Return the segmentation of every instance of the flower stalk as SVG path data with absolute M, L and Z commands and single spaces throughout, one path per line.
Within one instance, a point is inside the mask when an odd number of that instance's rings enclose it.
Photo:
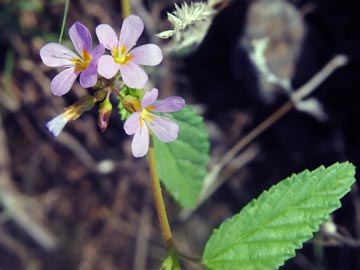
M 130 1 L 128 0 L 121 0 L 122 13 L 122 17 L 125 19 L 127 17 L 131 15 L 131 10 Z
M 148 154 L 148 164 L 150 173 L 152 188 L 153 193 L 156 207 L 159 220 L 163 239 L 166 248 L 169 250 L 174 247 L 173 246 L 172 233 L 170 227 L 167 215 L 163 197 L 160 184 L 159 178 L 157 173 L 156 164 L 155 154 L 153 144 L 153 137 L 154 136 L 150 135 L 150 144 Z

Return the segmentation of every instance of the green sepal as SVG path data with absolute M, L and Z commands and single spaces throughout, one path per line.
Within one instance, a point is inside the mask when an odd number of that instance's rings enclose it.
M 123 97 L 127 96 L 131 96 L 135 98 L 140 101 L 142 100 L 144 94 L 144 90 L 137 89 L 133 88 L 130 88 L 126 86 L 124 86 L 120 92 Z M 131 113 L 128 112 L 125 108 L 122 103 L 122 101 L 119 97 L 118 109 L 121 120 L 125 120 L 129 117 Z

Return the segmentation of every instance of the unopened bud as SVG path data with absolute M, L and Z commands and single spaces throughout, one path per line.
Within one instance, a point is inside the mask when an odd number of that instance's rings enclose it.
M 111 102 L 107 99 L 106 99 L 100 104 L 99 111 L 98 124 L 102 132 L 104 132 L 108 125 L 112 110 L 112 106 Z
M 72 105 L 67 108 L 66 108 L 64 113 L 69 120 L 74 120 L 81 116 L 84 112 L 92 109 L 95 104 L 96 100 L 93 96 L 87 95 L 89 96 L 85 96 L 80 99 Z
M 97 82 L 96 83 L 92 88 L 95 89 L 103 88 L 104 87 L 104 83 L 103 78 L 98 78 Z
M 123 108 L 124 107 L 129 113 L 133 113 L 141 110 L 141 105 L 140 101 L 136 98 L 132 96 L 128 95 L 122 99 Z
M 46 126 L 53 136 L 58 136 L 64 128 L 68 121 L 74 120 L 78 118 L 80 116 L 86 111 L 91 110 L 94 105 L 97 99 L 92 96 L 89 95 L 82 98 L 76 102 L 72 105 L 65 109 L 63 113 L 57 116 L 47 123 Z
M 106 96 L 106 90 L 104 89 L 100 89 L 96 91 L 94 95 L 94 96 L 98 102 L 102 101 Z

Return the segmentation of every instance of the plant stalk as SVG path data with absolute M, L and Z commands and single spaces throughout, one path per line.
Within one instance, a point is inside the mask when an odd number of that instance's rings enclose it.
M 61 45 L 64 30 L 67 17 L 69 6 L 69 0 L 65 0 L 65 4 L 63 17 L 61 29 L 59 38 L 59 42 Z
M 153 144 L 153 138 L 150 134 L 150 144 L 148 154 L 148 162 L 150 173 L 153 193 L 156 207 L 160 224 L 162 235 L 164 241 L 165 247 L 169 250 L 173 248 L 173 244 L 172 235 L 167 215 L 163 197 L 161 190 L 159 178 L 157 173 L 155 156 Z
M 123 20 L 124 19 L 130 15 L 131 15 L 131 10 L 130 1 L 128 0 L 121 0 L 122 16 Z

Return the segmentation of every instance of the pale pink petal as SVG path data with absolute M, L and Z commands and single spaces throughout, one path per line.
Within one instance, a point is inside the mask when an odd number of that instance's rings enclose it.
M 125 121 L 124 125 L 124 129 L 127 135 L 133 135 L 136 131 L 140 129 L 140 118 L 141 112 L 136 112 L 132 114 L 131 114 L 129 118 Z
M 71 88 L 73 84 L 79 73 L 75 72 L 75 68 L 68 68 L 63 71 L 56 76 L 55 76 L 51 82 L 51 87 L 50 87 L 53 94 L 57 96 L 61 96 L 67 93 Z
M 152 115 L 153 119 L 153 121 L 146 121 L 146 123 L 151 130 L 161 141 L 166 142 L 174 141 L 177 137 L 179 130 L 179 129 L 178 125 L 174 122 L 166 118 L 161 117 L 154 115 Z
M 166 99 L 160 101 L 153 105 L 154 107 L 154 111 L 157 112 L 165 112 L 163 113 L 170 112 L 175 112 L 180 110 L 184 107 L 185 103 L 185 101 L 182 97 L 174 96 L 170 96 L 172 97 L 164 98 Z
M 147 127 L 145 126 L 147 125 L 143 125 L 135 134 L 131 144 L 132 154 L 133 152 L 134 157 L 141 157 L 145 156 L 148 151 L 149 147 L 149 132 Z
M 133 57 L 132 61 L 133 61 L 138 64 L 142 65 L 153 66 L 157 65 L 161 62 L 163 58 L 161 50 L 157 45 L 153 44 L 147 44 L 135 48 L 129 53 L 133 55 Z
M 142 106 L 142 108 L 146 108 L 148 106 L 153 104 L 156 100 L 158 96 L 158 90 L 157 88 L 153 88 L 150 90 L 145 92 L 145 93 L 141 102 Z
M 144 29 L 144 24 L 140 17 L 135 15 L 130 15 L 130 16 L 126 18 L 123 22 L 119 38 L 119 43 L 117 43 L 121 46 L 125 45 L 126 49 L 128 50 L 132 48 L 136 43 L 142 33 Z
M 63 114 L 60 114 L 47 123 L 46 126 L 47 128 L 53 136 L 58 136 L 64 128 L 67 123 L 69 119 Z
M 96 27 L 96 34 L 100 43 L 104 45 L 105 47 L 106 48 L 111 51 L 113 50 L 113 48 L 117 47 L 118 43 L 118 39 L 116 34 L 114 30 L 110 25 L 106 24 L 100 24 L 100 25 Z
M 73 58 L 77 58 L 78 56 L 73 52 L 71 50 L 60 44 L 54 43 L 48 43 L 40 49 L 40 56 L 45 65 L 52 67 L 59 67 L 63 66 L 67 67 L 74 66 L 74 64 L 72 61 Z
M 129 61 L 126 65 L 120 65 L 120 71 L 124 82 L 127 86 L 131 88 L 142 89 L 145 85 L 148 80 L 148 76 L 143 69 L 140 68 L 137 64 L 132 62 L 133 61 Z
M 104 46 L 101 44 L 99 45 L 98 45 L 93 49 L 91 53 L 92 61 L 97 63 L 98 59 L 104 54 L 105 50 Z
M 76 22 L 70 27 L 69 31 L 69 35 L 72 41 L 75 48 L 80 55 L 82 55 L 83 51 L 85 50 L 90 53 L 92 42 L 92 40 L 91 35 L 88 29 L 82 24 L 78 22 Z
M 97 82 L 97 67 L 95 63 L 93 63 L 89 65 L 87 69 L 81 72 L 80 77 L 80 83 L 82 87 L 86 88 L 93 87 Z
M 102 76 L 107 79 L 110 79 L 114 77 L 119 70 L 120 66 L 119 64 L 115 63 L 113 57 L 109 55 L 104 55 L 100 57 L 98 61 L 98 73 Z

